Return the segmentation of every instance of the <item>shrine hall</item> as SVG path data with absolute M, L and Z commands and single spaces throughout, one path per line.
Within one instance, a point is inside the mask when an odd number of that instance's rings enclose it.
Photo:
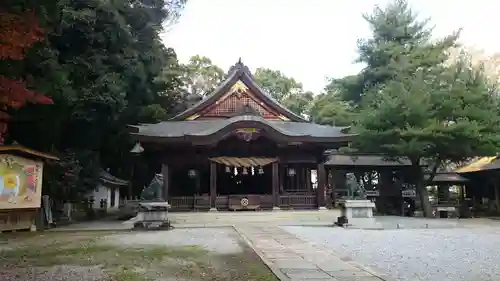
M 346 146 L 356 136 L 349 133 L 349 128 L 314 124 L 292 112 L 279 103 L 257 85 L 249 69 L 240 61 L 231 67 L 224 80 L 216 89 L 204 98 L 170 120 L 153 124 L 131 125 L 133 138 L 143 146 L 145 150 L 161 155 L 163 182 L 161 196 L 171 204 L 173 210 L 212 210 L 303 209 L 324 209 L 326 205 L 326 173 L 325 169 L 326 151 Z

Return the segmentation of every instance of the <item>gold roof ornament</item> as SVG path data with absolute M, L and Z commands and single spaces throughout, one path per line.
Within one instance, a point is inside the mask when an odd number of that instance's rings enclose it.
M 193 115 L 192 115 L 186 118 L 187 121 L 189 121 L 197 119 L 199 116 L 200 118 L 200 114 L 195 114 Z
M 290 119 L 280 114 L 278 117 L 280 118 L 278 119 L 281 119 L 283 121 L 290 121 Z
M 248 90 L 248 87 L 240 80 L 238 80 L 231 88 L 231 92 L 237 92 L 239 93 L 244 92 Z

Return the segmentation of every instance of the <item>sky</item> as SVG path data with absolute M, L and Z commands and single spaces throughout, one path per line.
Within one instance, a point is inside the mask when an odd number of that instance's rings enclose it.
M 190 57 L 197 54 L 209 57 L 217 65 L 226 70 L 240 58 L 252 70 L 260 66 L 282 71 L 285 75 L 290 76 L 303 83 L 305 89 L 319 93 L 326 84 L 328 77 L 341 77 L 358 72 L 363 66 L 353 63 L 357 56 L 356 39 L 370 37 L 370 28 L 362 17 L 363 13 L 370 12 L 375 5 L 384 5 L 389 0 L 189 0 L 178 22 L 172 26 L 162 36 L 164 44 L 175 49 L 181 62 L 187 62 Z M 439 37 L 445 36 L 460 28 L 463 29 L 460 42 L 467 46 L 483 49 L 488 53 L 500 51 L 500 37 L 496 33 L 496 19 L 500 6 L 500 1 L 490 0 L 410 0 L 412 8 L 423 18 L 430 17 L 432 25 L 435 25 L 434 36 Z

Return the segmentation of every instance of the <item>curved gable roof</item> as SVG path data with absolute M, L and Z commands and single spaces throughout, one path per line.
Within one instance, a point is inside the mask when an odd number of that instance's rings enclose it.
M 290 141 L 323 142 L 328 143 L 349 142 L 356 135 L 347 133 L 348 127 L 337 127 L 304 122 L 295 122 L 271 120 L 267 120 L 259 116 L 245 115 L 224 119 L 193 120 L 187 121 L 166 121 L 155 124 L 144 124 L 130 127 L 136 129 L 131 134 L 133 138 L 139 141 L 155 139 L 157 141 L 187 141 L 212 137 L 219 139 L 225 137 L 231 131 L 238 128 L 255 127 L 263 129 L 279 139 Z
M 264 91 L 255 81 L 248 67 L 243 64 L 240 59 L 235 65 L 231 67 L 225 80 L 210 94 L 202 100 L 179 114 L 170 119 L 173 121 L 181 121 L 205 109 L 213 104 L 226 93 L 229 91 L 232 86 L 240 80 L 260 99 L 268 106 L 274 110 L 275 110 L 292 121 L 299 122 L 308 122 L 308 121 L 286 108 Z

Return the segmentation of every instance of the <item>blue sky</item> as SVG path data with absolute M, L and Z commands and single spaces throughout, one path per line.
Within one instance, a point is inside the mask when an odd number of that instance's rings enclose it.
M 370 35 L 369 27 L 361 17 L 362 13 L 371 11 L 374 5 L 387 3 L 387 0 L 208 0 L 189 0 L 178 23 L 170 28 L 163 36 L 163 40 L 166 45 L 175 48 L 181 62 L 186 62 L 190 56 L 198 54 L 210 57 L 213 62 L 226 70 L 240 58 L 252 69 L 259 67 L 277 69 L 301 82 L 307 90 L 318 92 L 325 86 L 327 77 L 340 77 L 358 72 L 362 66 L 353 64 L 356 54 L 356 40 Z M 423 17 L 430 17 L 435 27 L 435 35 L 441 37 L 463 27 L 461 42 L 466 45 L 481 48 L 488 52 L 500 52 L 500 37 L 496 33 L 496 19 L 500 6 L 500 1 L 490 0 L 457 0 L 453 1 L 439 0 L 412 0 L 412 7 Z

